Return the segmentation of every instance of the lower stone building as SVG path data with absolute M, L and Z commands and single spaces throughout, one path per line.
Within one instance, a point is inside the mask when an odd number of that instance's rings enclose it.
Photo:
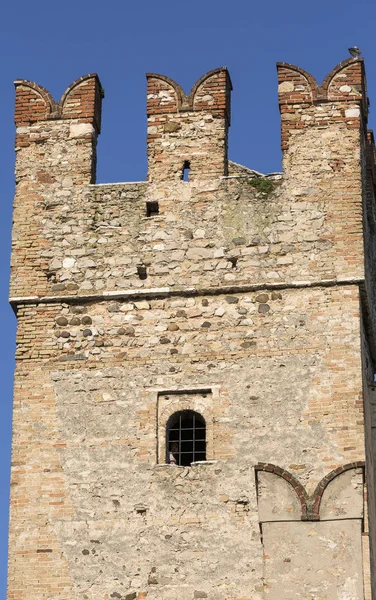
M 204 74 L 187 96 L 177 83 L 158 74 L 147 74 L 148 174 L 146 183 L 95 184 L 96 144 L 100 130 L 102 89 L 97 75 L 89 75 L 74 82 L 57 103 L 44 88 L 24 80 L 16 80 L 16 184 L 10 300 L 18 318 L 14 408 L 8 600 L 325 600 L 370 600 L 376 597 L 374 558 L 375 539 L 374 440 L 375 282 L 375 172 L 373 135 L 367 128 L 368 102 L 363 60 L 352 58 L 335 67 L 320 87 L 311 75 L 292 65 L 278 63 L 284 173 L 265 176 L 227 160 L 231 83 L 226 67 Z

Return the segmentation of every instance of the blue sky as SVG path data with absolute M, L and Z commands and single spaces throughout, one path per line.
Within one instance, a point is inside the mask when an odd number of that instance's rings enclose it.
M 232 122 L 229 141 L 230 159 L 262 172 L 279 171 L 281 167 L 279 116 L 277 102 L 276 61 L 291 62 L 310 72 L 320 81 L 335 65 L 348 57 L 347 47 L 357 44 L 364 52 L 371 103 L 370 127 L 376 127 L 376 120 L 372 110 L 376 103 L 376 59 L 373 24 L 376 20 L 376 3 L 371 1 L 332 0 L 308 2 L 301 0 L 257 2 L 253 0 L 190 0 L 183 2 L 168 0 L 106 0 L 66 0 L 60 3 L 43 0 L 13 2 L 6 0 L 0 10 L 0 54 L 2 58 L 0 108 L 1 129 L 0 146 L 0 188 L 1 206 L 0 229 L 0 312 L 1 316 L 0 373 L 3 390 L 0 401 L 0 600 L 5 597 L 12 393 L 15 341 L 15 318 L 7 303 L 14 160 L 13 145 L 14 136 L 13 113 L 14 96 L 13 81 L 17 78 L 29 79 L 46 87 L 57 100 L 69 84 L 86 73 L 98 72 L 106 94 L 103 106 L 102 132 L 98 148 L 98 182 L 135 181 L 146 179 L 145 71 L 158 72 L 177 80 L 187 92 L 202 74 L 221 65 L 229 68 L 234 88 L 232 98 Z

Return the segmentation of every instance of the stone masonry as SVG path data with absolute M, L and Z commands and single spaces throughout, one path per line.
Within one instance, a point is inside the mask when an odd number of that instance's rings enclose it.
M 373 379 L 376 351 L 376 243 L 375 156 L 372 132 L 367 131 L 368 102 L 363 60 L 352 58 L 334 68 L 320 87 L 311 75 L 290 64 L 278 63 L 279 99 L 282 129 L 283 173 L 264 176 L 227 160 L 231 83 L 226 67 L 211 71 L 199 79 L 188 96 L 172 79 L 156 74 L 147 74 L 148 174 L 146 183 L 95 184 L 96 145 L 101 123 L 102 86 L 96 74 L 75 80 L 58 103 L 40 86 L 24 80 L 16 80 L 16 184 L 10 300 L 18 319 L 14 404 L 8 600 L 376 600 L 376 513 L 375 509 L 376 395 Z M 206 426 L 206 458 L 184 466 L 169 463 L 166 434 L 172 417 L 189 411 L 202 416 Z

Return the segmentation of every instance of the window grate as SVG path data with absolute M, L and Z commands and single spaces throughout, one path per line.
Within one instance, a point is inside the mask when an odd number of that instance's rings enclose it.
M 176 413 L 171 416 L 167 424 L 167 442 L 166 446 L 167 454 L 167 462 L 181 466 L 188 466 L 193 462 L 201 460 L 206 460 L 206 427 L 204 418 L 198 413 L 188 410 Z

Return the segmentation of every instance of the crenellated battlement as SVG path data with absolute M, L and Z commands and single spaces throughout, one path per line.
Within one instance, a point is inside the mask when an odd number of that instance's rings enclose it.
M 299 68 L 285 63 L 278 63 L 284 176 L 262 186 L 262 176 L 227 160 L 227 131 L 230 121 L 231 79 L 225 67 L 208 72 L 197 81 L 188 95 L 174 81 L 162 75 L 147 73 L 148 156 L 149 162 L 148 181 L 140 184 L 88 185 L 95 182 L 96 139 L 99 132 L 102 89 L 97 75 L 86 75 L 70 85 L 58 103 L 44 88 L 23 80 L 16 81 L 17 162 L 16 166 L 17 188 L 15 211 L 14 246 L 17 250 L 12 271 L 11 297 L 81 294 L 86 295 L 109 289 L 170 287 L 227 285 L 232 283 L 262 285 L 346 277 L 351 280 L 363 277 L 363 251 L 359 228 L 363 218 L 360 163 L 361 141 L 368 103 L 363 60 L 348 60 L 334 68 L 320 87 L 312 76 Z M 374 183 L 369 186 L 366 223 L 374 221 Z M 30 249 L 30 223 L 34 223 L 35 245 Z M 189 167 L 189 183 L 182 181 L 184 167 Z M 371 151 L 367 149 L 367 168 L 371 174 Z M 124 248 L 124 256 L 119 256 L 118 248 Z

